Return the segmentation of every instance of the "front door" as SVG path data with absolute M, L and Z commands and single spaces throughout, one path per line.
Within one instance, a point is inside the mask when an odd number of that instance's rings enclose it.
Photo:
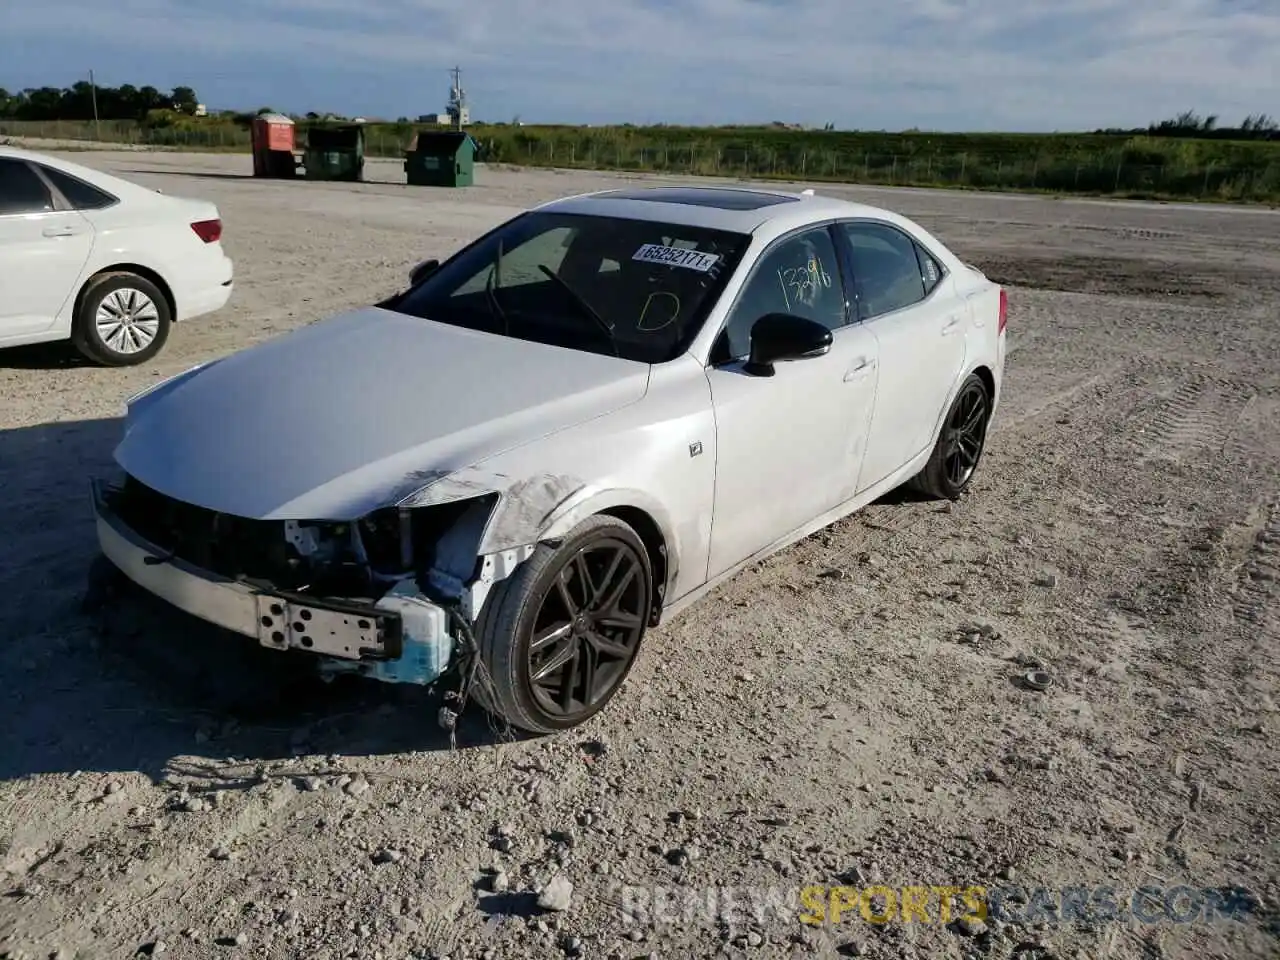
M 931 446 L 934 432 L 965 361 L 969 312 L 966 304 L 956 296 L 937 261 L 901 230 L 882 221 L 858 220 L 838 225 L 850 259 L 857 309 L 863 324 L 874 333 L 879 349 L 879 378 L 875 408 L 858 485 L 859 493 L 879 483 Z
M 0 159 L 0 342 L 46 331 L 54 324 L 87 260 L 92 247 L 93 233 L 90 223 L 75 210 L 57 210 L 52 194 L 42 178 L 22 159 L 4 157 Z
M 715 416 L 717 452 L 715 496 L 707 577 L 714 577 L 776 542 L 852 496 L 874 397 L 877 366 L 875 336 L 864 327 L 848 324 L 850 313 L 833 238 L 825 226 L 784 237 L 763 253 L 729 315 L 707 371 Z M 777 363 L 773 377 L 754 376 L 743 371 L 743 361 L 750 349 L 750 329 L 761 316 L 776 312 L 796 314 L 823 323 L 833 331 L 833 345 L 826 354 Z

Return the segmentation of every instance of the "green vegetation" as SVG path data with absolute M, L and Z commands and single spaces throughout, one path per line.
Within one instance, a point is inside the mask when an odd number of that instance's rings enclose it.
M 476 128 L 472 129 L 488 162 L 641 170 L 759 178 L 1042 191 L 1066 193 L 1268 201 L 1280 199 L 1280 142 L 1184 139 L 1122 134 L 964 134 L 801 131 L 773 128 Z
M 1098 131 L 1104 133 L 1124 133 L 1135 134 L 1145 132 L 1155 136 L 1228 140 L 1280 140 L 1280 124 L 1267 114 L 1247 115 L 1238 128 L 1220 127 L 1216 114 L 1202 117 L 1193 111 L 1185 111 L 1176 117 L 1152 124 L 1146 131 L 1136 130 L 1112 130 Z
M 120 87 L 96 86 L 87 81 L 79 81 L 68 89 L 49 87 L 28 89 L 12 94 L 0 87 L 0 120 L 37 121 L 82 120 L 128 120 L 145 121 L 153 111 L 168 111 L 194 116 L 198 102 L 195 92 L 191 87 L 179 86 L 166 94 L 151 86 L 135 87 L 126 83 Z
M 1250 116 L 1237 128 L 1218 127 L 1217 119 L 1189 112 L 1143 129 L 1051 134 L 985 134 L 847 131 L 794 129 L 781 124 L 757 127 L 594 127 L 473 124 L 468 128 L 480 145 L 479 161 L 502 164 L 607 169 L 747 178 L 949 187 L 1156 198 L 1280 202 L 1280 136 L 1275 122 L 1265 115 Z M 65 91 L 26 91 L 14 98 L 0 89 L 0 135 L 115 142 L 181 149 L 248 150 L 251 113 L 222 112 L 205 117 L 194 116 L 195 92 L 181 87 L 162 97 L 151 88 L 97 88 L 100 123 L 84 113 L 86 83 Z M 427 126 L 401 121 L 368 123 L 366 152 L 369 157 L 400 157 L 415 133 Z M 312 114 L 296 118 L 300 145 L 311 122 L 331 117 Z M 103 110 L 104 100 L 114 105 L 114 118 Z

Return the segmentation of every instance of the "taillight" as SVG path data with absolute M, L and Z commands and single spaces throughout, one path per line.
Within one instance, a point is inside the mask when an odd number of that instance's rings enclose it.
M 207 220 L 194 222 L 190 226 L 203 242 L 208 243 L 218 242 L 222 234 L 222 225 L 220 219 Z
M 998 334 L 1005 332 L 1007 324 L 1007 294 L 1004 288 L 1001 288 L 999 292 L 998 329 Z

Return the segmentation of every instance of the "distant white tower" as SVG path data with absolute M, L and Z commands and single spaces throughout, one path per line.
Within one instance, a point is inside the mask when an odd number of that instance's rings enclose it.
M 450 72 L 453 79 L 449 96 L 447 112 L 457 130 L 469 123 L 469 111 L 466 104 L 465 92 L 461 85 L 461 72 L 460 67 L 455 67 Z

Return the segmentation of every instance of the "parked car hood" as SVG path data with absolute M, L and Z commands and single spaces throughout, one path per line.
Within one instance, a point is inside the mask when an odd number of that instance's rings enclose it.
M 649 365 L 465 329 L 375 308 L 365 308 L 341 314 L 216 361 L 133 399 L 115 459 L 126 472 L 150 487 L 184 502 L 246 518 L 349 520 L 408 496 L 431 480 L 640 400 L 647 388 Z

